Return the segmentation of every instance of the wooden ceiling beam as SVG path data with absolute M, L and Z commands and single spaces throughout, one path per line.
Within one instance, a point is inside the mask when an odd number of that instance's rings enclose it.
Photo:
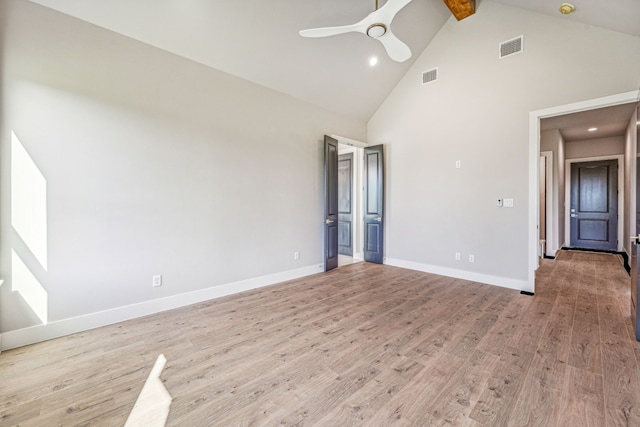
M 451 12 L 455 17 L 459 21 L 472 15 L 475 13 L 475 0 L 443 0 Z

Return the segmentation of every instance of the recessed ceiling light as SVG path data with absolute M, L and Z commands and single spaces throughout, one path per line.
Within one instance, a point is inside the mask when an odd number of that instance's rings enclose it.
M 378 58 L 375 56 L 374 56 L 370 58 L 369 61 L 370 66 L 374 66 L 377 65 L 378 61 Z
M 592 127 L 588 129 L 589 132 L 593 132 L 598 130 L 598 128 L 596 127 Z

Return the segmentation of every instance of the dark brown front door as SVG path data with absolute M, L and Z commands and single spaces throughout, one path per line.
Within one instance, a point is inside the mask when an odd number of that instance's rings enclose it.
M 617 250 L 617 234 L 618 198 L 617 191 L 618 171 L 617 160 L 572 163 L 571 171 L 570 240 L 570 245 L 575 248 L 597 249 L 613 251 Z

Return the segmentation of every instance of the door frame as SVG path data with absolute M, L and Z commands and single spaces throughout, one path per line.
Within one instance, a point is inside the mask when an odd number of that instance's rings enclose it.
M 552 241 L 557 232 L 555 229 L 556 223 L 553 213 L 554 211 L 554 160 L 553 151 L 544 151 L 540 153 L 540 157 L 545 157 L 545 170 L 546 174 L 545 179 L 545 204 L 546 208 L 545 233 L 545 246 L 542 256 L 549 256 L 554 257 L 556 249 Z M 540 190 L 538 188 L 538 195 Z
M 623 249 L 623 244 L 624 224 L 625 218 L 624 213 L 625 209 L 624 204 L 624 196 L 625 192 L 624 181 L 624 155 L 610 155 L 606 156 L 599 156 L 582 158 L 568 159 L 565 160 L 565 201 L 570 201 L 571 191 L 571 166 L 575 163 L 582 163 L 607 160 L 617 160 L 618 168 L 617 179 L 618 177 L 618 201 L 617 250 L 620 253 Z M 570 203 L 566 202 L 564 211 L 565 225 L 565 245 L 570 245 Z
M 528 269 L 527 288 L 522 290 L 529 292 L 535 292 L 535 272 L 539 265 L 538 251 L 539 239 L 538 223 L 539 207 L 539 180 L 540 132 L 540 123 L 541 119 L 578 112 L 634 102 L 638 102 L 640 98 L 640 89 L 614 95 L 533 111 L 529 112 L 529 182 L 528 201 L 529 205 L 528 226 Z

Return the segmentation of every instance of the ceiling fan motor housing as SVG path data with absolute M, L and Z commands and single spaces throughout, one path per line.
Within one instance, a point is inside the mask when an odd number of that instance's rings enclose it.
M 387 27 L 383 24 L 379 23 L 374 23 L 376 24 L 373 24 L 368 27 L 366 32 L 369 37 L 376 38 L 382 37 L 386 32 L 387 31 Z

